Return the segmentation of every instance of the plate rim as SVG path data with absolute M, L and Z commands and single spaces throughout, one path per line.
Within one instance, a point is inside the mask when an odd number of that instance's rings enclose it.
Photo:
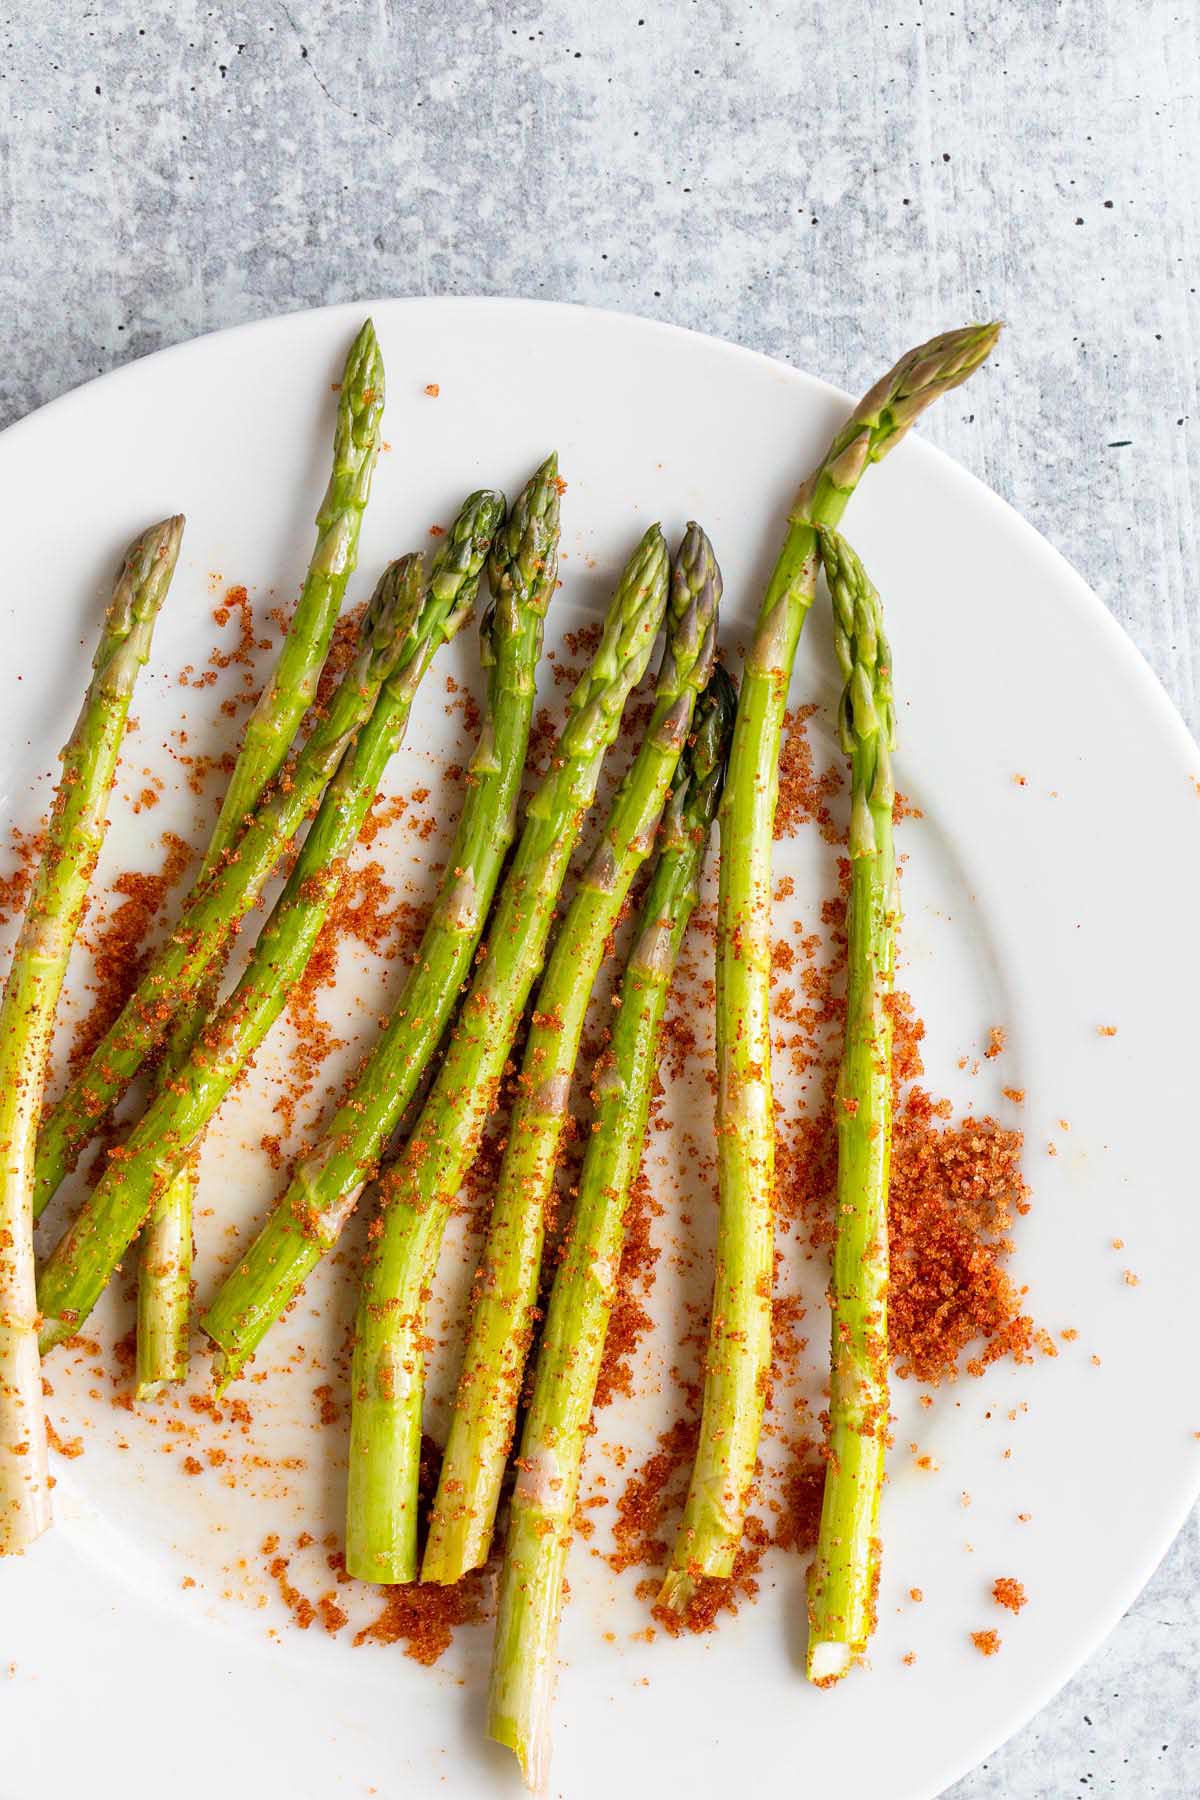
M 849 409 L 856 395 L 798 365 L 723 336 L 628 310 L 533 296 L 472 294 L 375 295 L 312 307 L 292 307 L 229 326 L 217 326 L 153 349 L 80 382 L 9 423 L 0 433 L 0 444 L 52 425 L 55 414 L 98 388 L 116 393 L 122 384 L 146 379 L 147 365 L 192 358 L 216 341 L 276 332 L 289 323 L 343 320 L 360 322 L 363 317 L 421 309 L 550 314 L 604 329 L 662 336 L 762 366 L 774 376 Z M 1055 603 L 1070 600 L 1085 628 L 1106 638 L 1130 678 L 1142 691 L 1167 751 L 1185 767 L 1197 765 L 1198 742 L 1147 657 L 1102 599 L 1059 549 L 1009 501 L 947 451 L 914 432 L 908 439 L 914 453 L 930 460 L 942 479 L 963 480 L 994 513 L 1005 531 L 1021 536 L 1032 553 L 1048 559 L 1056 586 Z M 1099 1630 L 1090 1636 L 1086 1649 L 1062 1671 L 1053 1673 L 1005 1715 L 998 1733 L 967 1761 L 956 1757 L 938 1773 L 940 1795 L 1018 1733 L 1089 1663 L 1151 1580 L 1200 1499 L 1200 1470 L 1198 1466 L 1189 1484 L 1183 1483 L 1165 1526 L 1153 1534 L 1133 1573 L 1110 1590 Z

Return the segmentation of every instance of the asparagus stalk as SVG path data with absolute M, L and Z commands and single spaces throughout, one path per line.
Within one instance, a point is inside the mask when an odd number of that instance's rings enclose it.
M 297 1164 L 288 1187 L 252 1245 L 219 1290 L 201 1323 L 218 1348 L 215 1363 L 218 1394 L 235 1377 L 336 1239 L 436 1048 L 474 956 L 515 831 L 516 810 L 532 715 L 545 612 L 557 581 L 559 498 L 557 457 L 552 454 L 532 477 L 494 541 L 488 569 L 493 602 L 480 626 L 481 660 L 487 672 L 486 709 L 477 748 L 469 770 L 466 797 L 441 887 L 404 987 L 387 1027 L 364 1061 L 326 1131 Z
M 385 373 L 373 325 L 366 320 L 348 354 L 339 391 L 330 481 L 316 518 L 317 543 L 274 670 L 248 722 L 237 761 L 197 879 L 203 883 L 239 836 L 249 814 L 279 770 L 306 710 L 314 697 L 348 579 L 356 564 L 359 535 L 379 448 Z M 165 1383 L 185 1379 L 187 1367 L 187 1327 L 192 1255 L 192 1170 L 186 1165 L 157 1199 L 143 1236 L 139 1269 L 136 1373 L 138 1398 L 153 1397 Z M 171 1034 L 163 1079 L 168 1079 L 186 1060 L 216 996 L 219 977 L 218 957 L 193 1000 L 182 1009 Z
M 206 1025 L 190 1057 L 154 1099 L 43 1268 L 38 1283 L 43 1352 L 74 1333 L 85 1320 L 150 1209 L 156 1193 L 173 1178 L 286 1003 L 288 993 L 305 968 L 387 763 L 402 739 L 416 689 L 436 646 L 470 613 L 474 589 L 454 600 L 432 582 L 422 604 L 423 574 L 419 557 L 408 557 L 388 568 L 371 606 L 365 640 L 350 677 L 373 701 L 372 709 L 330 783 L 297 861 L 235 988 Z
M 51 1036 L 68 960 L 106 828 L 106 811 L 137 673 L 148 659 L 154 623 L 174 573 L 183 529 L 183 518 L 173 517 L 145 531 L 129 548 L 113 591 L 82 710 L 61 758 L 62 773 L 51 811 L 42 858 L 34 880 L 0 1008 L 0 1554 L 26 1549 L 51 1522 L 45 1427 L 37 1337 L 32 1208 L 33 1160 Z
M 820 550 L 833 602 L 836 650 L 845 683 L 839 709 L 839 738 L 851 764 L 850 886 L 846 1025 L 835 1104 L 838 1143 L 837 1224 L 832 1283 L 831 1384 L 826 1472 L 817 1552 L 809 1574 L 808 1676 L 821 1686 L 837 1680 L 864 1651 L 874 1627 L 879 1568 L 878 1522 L 888 1422 L 888 1198 L 892 1111 L 892 1023 L 887 1001 L 893 989 L 896 929 L 899 915 L 892 822 L 894 794 L 891 760 L 895 739 L 891 660 L 879 598 L 852 549 L 835 535 L 823 530 Z
M 356 1577 L 392 1584 L 416 1577 L 416 1513 L 423 1375 L 425 1306 L 451 1204 L 478 1146 L 525 1004 L 543 956 L 559 891 L 607 750 L 616 735 L 626 699 L 648 662 L 667 599 L 668 559 L 662 532 L 654 525 L 645 535 L 620 579 L 594 659 L 569 699 L 568 715 L 548 774 L 529 802 L 524 828 L 492 916 L 486 946 L 440 1068 L 403 1154 L 381 1181 L 381 1213 L 368 1255 L 355 1330 L 347 1531 L 347 1569 Z
M 278 859 L 335 772 L 346 748 L 372 709 L 379 684 L 363 685 L 360 655 L 346 672 L 301 749 L 256 810 L 246 831 L 205 882 L 194 884 L 172 936 L 157 951 L 128 1001 L 41 1128 L 35 1167 L 35 1216 L 42 1210 L 105 1115 L 121 1097 L 149 1052 L 163 1039 L 180 1007 L 197 991 L 207 968 L 235 934 L 241 919 L 260 896 Z
M 596 1114 L 580 1180 L 579 1199 L 562 1260 L 554 1278 L 522 1437 L 501 1576 L 488 1705 L 488 1736 L 514 1750 L 531 1787 L 540 1788 L 545 1777 L 559 1615 L 581 1470 L 607 1329 L 616 1293 L 629 1195 L 641 1161 L 665 1007 L 678 952 L 696 899 L 713 817 L 720 796 L 737 698 L 729 678 L 718 664 L 696 705 L 694 734 L 676 769 L 653 870 L 623 980 L 611 1045 L 596 1069 Z
M 794 500 L 783 547 L 767 588 L 743 678 L 722 811 L 717 974 L 717 1134 L 720 1199 L 715 1276 L 699 1440 L 689 1493 L 661 1595 L 662 1604 L 682 1612 L 702 1577 L 728 1577 L 740 1540 L 755 1467 L 770 1357 L 774 1182 L 773 1110 L 770 1071 L 769 985 L 771 944 L 770 866 L 781 734 L 795 651 L 815 590 L 818 528 L 836 526 L 863 472 L 893 449 L 917 418 L 940 394 L 964 381 L 990 353 L 1001 327 L 988 323 L 947 333 L 911 351 L 862 399 Z
M 422 1580 L 450 1584 L 486 1560 L 514 1428 L 525 1360 L 533 1325 L 547 1209 L 552 1201 L 557 1157 L 568 1114 L 570 1086 L 592 988 L 632 881 L 651 850 L 671 779 L 691 726 L 696 693 L 706 686 L 713 664 L 721 578 L 710 543 L 698 525 L 691 523 L 673 565 L 664 649 L 652 715 L 641 747 L 615 798 L 607 823 L 558 934 L 541 980 L 527 1038 L 519 1086 L 481 1262 L 457 1395 L 422 1565 Z

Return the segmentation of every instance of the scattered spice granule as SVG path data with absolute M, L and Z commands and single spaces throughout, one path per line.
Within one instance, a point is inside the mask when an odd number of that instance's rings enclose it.
M 340 614 L 331 637 L 330 646 L 318 683 L 314 706 L 318 714 L 324 711 L 339 679 L 348 667 L 356 652 L 366 611 L 366 603 L 361 603 Z
M 632 1360 L 642 1339 L 653 1323 L 642 1300 L 651 1287 L 659 1253 L 651 1238 L 652 1219 L 663 1214 L 663 1208 L 654 1199 L 645 1172 L 641 1170 L 631 1187 L 614 1304 L 603 1348 L 594 1404 L 595 1411 L 609 1405 L 616 1395 L 631 1396 L 633 1379 Z
M 276 1580 L 281 1597 L 288 1609 L 296 1626 L 302 1630 L 308 1630 L 317 1616 L 317 1607 L 291 1583 L 288 1577 L 289 1559 L 277 1554 L 268 1565 L 268 1573 Z
M 1125 1284 L 1131 1287 L 1137 1287 L 1140 1283 L 1140 1277 L 1130 1269 L 1125 1269 L 1123 1277 Z
M 440 394 L 440 384 L 435 382 L 425 385 L 424 392 L 428 397 L 437 398 Z
M 1027 776 L 1020 774 L 1015 774 L 1012 779 L 1016 785 L 1023 787 L 1027 785 L 1028 780 Z
M 1025 1523 L 1031 1522 L 1032 1518 L 1032 1514 L 1026 1512 L 1022 1512 L 1017 1515 L 1018 1522 Z
M 62 1439 L 49 1417 L 45 1416 L 46 1437 L 51 1447 L 60 1455 L 69 1460 L 73 1460 L 84 1455 L 84 1446 L 82 1438 L 78 1437 L 67 1440 Z
M 1101 1357 L 1097 1354 L 1093 1353 L 1090 1358 L 1091 1366 L 1099 1367 L 1102 1363 Z
M 1097 1028 L 1098 1035 L 1102 1037 L 1109 1038 L 1115 1037 L 1118 1032 L 1118 1027 L 1114 1025 L 1102 1025 Z
M 356 1633 L 353 1642 L 355 1648 L 369 1642 L 390 1645 L 404 1643 L 406 1656 L 426 1666 L 433 1666 L 449 1646 L 457 1626 L 479 1622 L 488 1616 L 484 1602 L 484 1571 L 475 1570 L 453 1586 L 420 1583 L 384 1590 L 384 1607 L 374 1621 Z
M 428 535 L 436 539 L 446 535 L 446 528 L 438 524 L 433 524 L 428 529 Z
M 954 1126 L 932 1127 L 926 1101 L 917 1089 L 907 1100 L 895 1124 L 889 1219 L 893 1280 L 889 1297 L 889 1344 L 898 1371 L 931 1386 L 954 1373 L 960 1356 L 975 1339 L 986 1339 L 986 1349 L 965 1363 L 973 1376 L 1003 1356 L 1029 1362 L 1034 1341 L 1033 1321 L 1021 1310 L 1020 1297 L 1001 1265 L 1010 1250 L 1013 1213 L 1020 1211 L 1027 1192 L 1019 1167 L 1023 1138 L 987 1118 Z
M 564 632 L 563 637 L 564 645 L 570 655 L 575 658 L 586 657 L 590 658 L 599 644 L 603 628 L 599 622 L 594 621 L 573 632 Z
M 1077 1328 L 1068 1327 L 1060 1329 L 1060 1335 L 1064 1341 L 1073 1342 L 1077 1340 L 1079 1334 Z
M 923 1453 L 915 1458 L 916 1466 L 927 1472 L 939 1472 L 941 1467 L 935 1457 L 928 1453 Z
M 181 1580 L 181 1587 L 185 1590 L 193 1589 L 197 1585 L 194 1577 L 186 1576 Z
M 993 1583 L 992 1595 L 997 1604 L 1016 1614 L 1027 1604 L 1027 1597 L 1021 1582 L 1012 1577 L 1000 1577 Z
M 995 1630 L 989 1629 L 970 1633 L 971 1640 L 975 1647 L 983 1656 L 988 1657 L 997 1654 L 1001 1647 L 1001 1639 Z
M 6 924 L 19 913 L 23 911 L 43 844 L 40 834 L 26 834 L 13 825 L 10 830 L 13 849 L 17 859 L 17 867 L 8 875 L 0 878 L 0 924 Z
M 426 910 L 394 896 L 381 862 L 373 860 L 345 871 L 304 972 L 288 994 L 287 1011 L 295 1034 L 283 1088 L 273 1105 L 287 1132 L 292 1132 L 301 1105 L 316 1084 L 326 1059 L 344 1046 L 344 1042 L 321 1015 L 320 993 L 335 986 L 341 944 L 353 939 L 375 955 L 390 960 L 415 948 L 425 925 Z M 405 798 L 403 810 L 407 809 L 414 796 Z M 374 839 L 378 826 L 372 826 L 369 836 Z M 369 835 L 366 826 L 359 838 Z
M 192 1455 L 188 1455 L 184 1460 L 182 1465 L 185 1473 L 191 1476 L 199 1476 L 203 1471 L 203 1466 L 199 1459 Z
M 918 1587 L 914 1587 L 909 1590 L 909 1597 L 915 1603 L 922 1603 L 924 1599 L 923 1590 Z
M 214 623 L 223 628 L 236 612 L 239 620 L 239 638 L 233 652 L 211 651 L 209 660 L 212 667 L 223 670 L 235 664 L 247 669 L 253 666 L 253 653 L 256 649 L 265 650 L 270 648 L 270 639 L 256 639 L 252 607 L 245 586 L 236 586 L 227 590 L 223 603 L 213 610 Z
M 102 914 L 99 923 L 88 930 L 87 939 L 93 958 L 90 1006 L 73 1030 L 68 1065 L 72 1073 L 86 1060 L 120 1012 L 137 983 L 149 954 L 148 942 L 154 921 L 171 889 L 179 882 L 194 857 L 190 845 L 170 831 L 160 839 L 164 854 L 158 873 L 127 871 L 117 875 L 109 890 L 119 903 Z
M 913 1667 L 916 1663 L 917 1657 L 915 1652 L 910 1651 L 903 1656 L 902 1661 L 905 1666 Z
M 794 835 L 801 825 L 809 821 L 815 822 L 826 842 L 839 843 L 842 835 L 830 812 L 828 801 L 843 786 L 844 778 L 840 767 L 832 763 L 820 776 L 816 774 L 807 732 L 807 722 L 817 710 L 814 703 L 786 712 L 784 738 L 779 761 L 778 800 L 774 824 L 775 841 Z
M 1002 1092 L 1003 1096 L 1008 1099 L 1013 1103 L 1019 1105 L 1024 1103 L 1026 1096 L 1026 1089 L 1015 1087 L 1003 1087 Z
M 1111 1241 L 1111 1246 L 1114 1250 L 1119 1251 L 1125 1247 L 1125 1242 L 1123 1238 L 1115 1237 Z
M 316 1604 L 320 1622 L 328 1634 L 335 1635 L 348 1621 L 349 1614 L 337 1603 L 335 1595 L 332 1591 L 319 1598 Z
M 666 1561 L 669 1545 L 657 1534 L 669 1508 L 667 1496 L 671 1483 L 689 1475 L 698 1432 L 698 1421 L 681 1417 L 659 1436 L 659 1447 L 628 1481 L 617 1503 L 617 1518 L 613 1529 L 614 1549 L 607 1560 L 617 1573 L 636 1565 Z
M 991 1060 L 1002 1054 L 1006 1046 L 1006 1031 L 1001 1027 L 994 1026 L 990 1030 L 987 1048 L 984 1053 L 986 1059 Z

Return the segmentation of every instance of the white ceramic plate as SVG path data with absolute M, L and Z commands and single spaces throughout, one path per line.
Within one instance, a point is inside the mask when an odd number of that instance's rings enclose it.
M 1200 871 L 1200 759 L 1157 684 L 1102 607 L 1050 547 L 979 483 L 915 438 L 865 481 L 846 523 L 886 599 L 900 698 L 900 783 L 926 814 L 906 827 L 904 980 L 927 1023 L 927 1083 L 962 1106 L 1004 1110 L 1000 1085 L 1021 1086 L 1034 1210 L 1020 1225 L 1014 1269 L 1041 1324 L 1079 1331 L 1057 1359 L 941 1388 L 928 1412 L 898 1383 L 880 1626 L 870 1669 L 825 1694 L 802 1680 L 802 1560 L 769 1560 L 760 1601 L 701 1640 L 634 1639 L 646 1619 L 633 1585 L 577 1546 L 563 1640 L 551 1789 L 571 1798 L 779 1787 L 899 1800 L 935 1794 L 1017 1727 L 1073 1672 L 1144 1583 L 1194 1498 L 1199 1468 L 1194 1270 L 1200 1262 L 1194 1167 L 1200 963 L 1191 950 Z M 314 1596 L 328 1585 L 293 1547 L 297 1532 L 338 1529 L 343 1425 L 321 1430 L 313 1395 L 342 1343 L 350 1286 L 347 1258 L 270 1339 L 245 1431 L 225 1421 L 226 1464 L 209 1466 L 205 1423 L 186 1404 L 143 1418 L 112 1406 L 108 1359 L 60 1354 L 50 1365 L 52 1418 L 86 1453 L 57 1463 L 59 1528 L 0 1572 L 0 1732 L 4 1794 L 127 1794 L 466 1795 L 519 1791 L 515 1768 L 480 1737 L 488 1630 L 467 1629 L 432 1672 L 389 1649 L 291 1626 L 258 1545 L 278 1531 L 296 1583 Z M 260 612 L 293 596 L 310 546 L 340 359 L 365 307 L 339 307 L 225 333 L 146 359 L 51 405 L 0 440 L 0 485 L 10 509 L 0 627 L 0 761 L 6 815 L 28 827 L 81 692 L 104 587 L 123 542 L 150 519 L 179 508 L 189 520 L 178 576 L 141 689 L 101 875 L 155 863 L 162 826 L 199 834 L 198 807 L 160 748 L 187 711 L 192 749 L 214 747 L 219 694 L 178 686 L 181 664 L 205 665 L 223 587 L 244 582 Z M 613 575 L 646 522 L 705 522 L 725 570 L 727 644 L 745 643 L 790 493 L 843 413 L 845 396 L 816 380 L 731 346 L 631 318 L 521 302 L 417 300 L 374 306 L 389 376 L 384 455 L 364 533 L 357 594 L 478 482 L 515 489 L 551 444 L 562 455 L 566 563 L 547 642 L 601 610 Z M 272 1127 L 276 1046 L 210 1137 L 199 1227 L 201 1292 L 275 1187 L 258 1138 Z M 678 1413 L 668 1377 L 681 1278 L 666 1255 L 633 1401 L 606 1416 L 601 1436 L 641 1451 Z M 465 744 L 441 678 L 476 679 L 469 631 L 426 689 L 393 788 L 426 778 L 436 812 L 444 766 Z M 324 1080 L 337 1080 L 380 1005 L 378 967 L 351 954 L 327 1013 L 349 1043 Z M 819 609 L 803 640 L 793 698 L 820 700 L 816 755 L 827 760 L 835 671 Z M 779 849 L 810 923 L 833 880 L 832 853 L 810 829 Z M 425 894 L 432 849 L 401 822 L 377 847 L 391 877 Z M 691 1283 L 707 1289 L 712 1204 L 696 1194 Z M 1031 1598 L 1018 1620 L 995 1610 L 988 1589 L 999 1574 L 1022 1579 Z M 1008 1051 L 974 1078 L 958 1061 L 979 1053 L 993 1024 L 1007 1028 Z M 818 1393 L 825 1330 L 812 1270 L 810 1394 Z M 143 766 L 167 777 L 159 808 L 133 814 Z M 654 1143 L 673 1244 L 670 1134 Z M 681 1105 L 702 1148 L 711 1129 L 703 1095 Z M 451 1245 L 445 1282 L 460 1296 L 470 1256 Z M 999 1628 L 1003 1652 L 985 1661 L 967 1633 Z M 855 379 L 865 385 L 904 344 L 902 330 Z M 127 1328 L 128 1306 L 98 1318 L 100 1335 Z M 1001 376 L 985 369 L 971 387 L 975 408 Z M 205 1474 L 186 1478 L 181 1456 L 193 1444 Z M 917 1468 L 910 1440 L 937 1459 L 939 1474 Z

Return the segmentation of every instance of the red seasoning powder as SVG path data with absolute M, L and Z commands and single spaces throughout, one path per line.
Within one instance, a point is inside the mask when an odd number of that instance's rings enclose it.
M 161 841 L 164 853 L 159 873 L 126 872 L 118 875 L 111 885 L 109 906 L 86 935 L 94 960 L 94 975 L 89 989 L 93 997 L 89 1009 L 74 1029 L 69 1059 L 72 1072 L 84 1062 L 116 1018 L 136 986 L 150 954 L 148 944 L 155 921 L 170 890 L 177 885 L 192 863 L 193 853 L 188 843 L 171 833 L 164 833 Z
M 921 1087 L 923 1026 L 906 994 L 893 996 L 895 1111 L 889 1218 L 892 1264 L 889 1304 L 890 1346 L 895 1373 L 930 1386 L 967 1374 L 980 1377 L 991 1363 L 1007 1356 L 1020 1363 L 1057 1352 L 1049 1334 L 1036 1327 L 1005 1267 L 1016 1222 L 1030 1207 L 1021 1168 L 1023 1136 L 990 1118 L 953 1119 L 951 1105 Z M 803 1096 L 798 1107 L 777 1095 L 777 1209 L 782 1245 L 786 1234 L 826 1256 L 833 1241 L 837 1155 L 834 1097 L 844 1015 L 845 914 L 849 866 L 842 860 L 840 895 L 824 906 L 825 949 L 816 936 L 780 941 L 773 956 L 772 1007 L 779 1064 L 801 1080 Z M 710 1629 L 721 1610 L 735 1610 L 739 1595 L 748 1595 L 764 1551 L 773 1541 L 804 1549 L 815 1542 L 823 1477 L 821 1446 L 802 1440 L 790 1445 L 784 1495 L 776 1472 L 761 1468 L 755 1509 L 773 1516 L 771 1527 L 751 1516 L 733 1580 L 707 1584 L 685 1623 L 689 1629 Z M 661 1438 L 653 1455 L 630 1474 L 617 1504 L 613 1566 L 662 1568 L 686 1488 L 699 1414 L 699 1392 L 692 1391 L 687 1412 Z M 817 774 L 804 731 L 811 708 L 789 715 L 776 834 L 783 835 L 810 821 L 835 839 L 827 804 L 839 784 L 835 770 Z M 794 1296 L 776 1293 L 773 1383 L 802 1366 L 810 1351 L 799 1331 L 805 1309 Z M 994 1057 L 1004 1049 L 1004 1031 L 996 1027 L 987 1045 Z M 769 1406 L 766 1436 L 781 1431 Z M 663 1614 L 661 1624 L 678 1630 L 678 1622 Z

